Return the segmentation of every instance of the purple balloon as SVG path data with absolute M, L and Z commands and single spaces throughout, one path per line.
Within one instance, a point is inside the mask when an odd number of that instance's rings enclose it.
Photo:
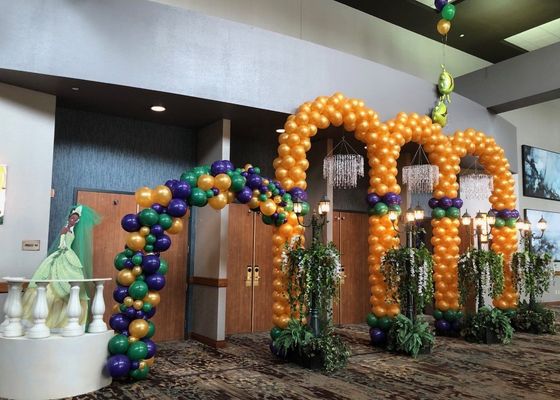
M 227 172 L 227 165 L 222 161 L 215 161 L 211 166 L 211 174 L 215 176 L 216 175 Z
M 164 208 L 161 204 L 157 203 L 155 203 L 150 207 L 158 213 L 161 214 L 163 212 Z
M 131 259 L 126 259 L 123 264 L 125 266 L 123 267 L 129 268 L 133 268 L 134 266 L 134 265 Z
M 174 198 L 176 198 L 185 199 L 189 197 L 191 193 L 191 187 L 188 182 L 179 181 L 172 189 L 172 193 Z
M 127 376 L 130 370 L 131 366 L 131 361 L 127 356 L 122 354 L 117 354 L 119 355 L 114 355 L 110 357 L 107 361 L 107 370 L 112 378 L 117 378 Z
M 236 197 L 239 202 L 245 204 L 249 202 L 251 200 L 252 196 L 252 191 L 249 187 L 245 186 L 240 191 L 236 193 Z
M 259 187 L 259 191 L 262 193 L 266 193 L 268 190 L 268 186 L 266 185 L 262 185 Z
M 439 206 L 439 200 L 435 198 L 431 198 L 428 202 L 429 207 L 433 209 Z
M 439 207 L 446 209 L 452 206 L 453 206 L 453 200 L 448 197 L 442 197 L 439 201 Z
M 145 313 L 145 318 L 148 319 L 152 318 L 155 315 L 156 311 L 156 307 L 152 307 L 150 311 L 146 312 Z
M 176 179 L 172 179 L 165 182 L 165 186 L 167 186 L 173 193 L 173 190 L 178 181 Z
M 366 201 L 369 207 L 374 207 L 377 203 L 381 201 L 381 199 L 377 194 L 373 193 L 368 193 L 366 197 Z
M 434 3 L 435 6 L 437 11 L 440 12 L 441 12 L 445 5 L 448 4 L 448 0 L 435 0 Z
M 158 273 L 154 273 L 145 277 L 145 282 L 150 290 L 162 290 L 165 285 L 166 281 L 164 276 Z
M 461 325 L 461 324 L 460 320 L 456 320 L 451 323 L 451 329 L 456 332 L 460 331 Z
M 400 203 L 400 195 L 399 197 L 396 193 L 390 192 L 383 196 L 383 200 L 388 206 L 397 205 Z
M 377 344 L 376 345 L 384 343 L 386 338 L 385 332 L 379 328 L 371 328 L 370 331 L 370 338 L 373 344 Z
M 109 323 L 110 325 L 114 330 L 119 332 L 126 331 L 128 328 L 130 321 L 128 317 L 121 313 L 116 313 L 118 314 L 113 314 L 110 318 Z
M 295 201 L 297 200 L 302 201 L 307 201 L 308 197 L 306 192 L 302 189 L 298 187 L 293 187 L 289 192 L 292 197 L 292 200 Z
M 164 232 L 163 228 L 158 224 L 154 225 L 150 228 L 150 233 L 156 236 L 157 237 L 161 236 Z
M 160 266 L 160 259 L 158 256 L 154 255 L 147 255 L 143 257 L 142 266 L 144 272 L 148 274 L 151 274 L 156 273 Z
M 143 339 L 142 341 L 145 343 L 148 350 L 148 352 L 146 358 L 147 359 L 151 358 L 155 355 L 157 348 L 156 344 L 151 340 L 149 339 Z
M 435 324 L 436 329 L 442 332 L 445 332 L 449 330 L 450 328 L 451 327 L 449 322 L 442 318 L 436 321 Z
M 213 195 L 216 196 L 219 194 L 219 189 L 214 187 L 212 188 L 211 188 Z
M 132 307 L 128 307 L 127 309 L 126 307 L 125 313 L 124 311 L 125 316 L 131 320 L 137 319 L 136 318 L 136 310 Z
M 234 164 L 229 160 L 222 160 L 222 163 L 225 165 L 226 169 L 226 170 L 230 171 L 235 170 Z
M 135 214 L 128 214 L 123 217 L 121 221 L 121 225 L 124 230 L 128 232 L 134 232 L 139 230 L 141 226 L 140 222 L 137 215 Z
M 187 204 L 184 200 L 176 198 L 173 198 L 169 203 L 167 207 L 168 214 L 174 217 L 182 217 L 186 214 L 187 210 Z
M 282 196 L 287 192 L 283 189 L 279 189 L 279 195 Z
M 454 198 L 452 201 L 452 206 L 459 209 L 463 206 L 463 200 L 459 198 Z
M 135 312 L 134 319 L 144 319 L 145 315 L 145 314 L 143 310 L 134 310 Z
M 248 174 L 246 171 L 242 171 L 244 172 L 241 172 L 241 175 L 246 178 L 247 178 Z
M 131 365 L 130 369 L 132 370 L 135 370 L 139 368 L 139 361 L 135 360 L 133 360 L 131 361 Z
M 259 175 L 253 174 L 249 175 L 248 175 L 246 183 L 251 189 L 258 189 L 262 183 L 262 179 Z
M 518 210 L 514 209 L 515 210 L 511 210 L 511 218 L 519 218 L 520 216 L 520 214 Z
M 113 298 L 116 302 L 121 303 L 125 300 L 123 299 L 128 296 L 128 287 L 117 285 L 113 292 Z
M 154 251 L 163 252 L 161 251 L 166 251 L 171 245 L 171 240 L 169 236 L 165 234 L 163 234 L 163 235 L 156 239 L 156 241 L 154 244 Z

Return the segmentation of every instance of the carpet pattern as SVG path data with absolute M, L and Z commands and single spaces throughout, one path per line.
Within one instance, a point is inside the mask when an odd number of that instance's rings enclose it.
M 352 353 L 347 368 L 330 375 L 313 372 L 274 358 L 268 348 L 269 339 L 267 334 L 237 335 L 228 339 L 228 346 L 223 349 L 214 349 L 194 341 L 168 342 L 160 345 L 156 361 L 148 379 L 140 382 L 117 382 L 99 391 L 74 398 L 75 400 L 98 399 L 108 400 L 121 399 L 195 399 L 199 400 L 234 399 L 350 399 L 354 400 L 369 399 L 529 399 L 533 400 L 560 399 L 560 335 L 537 335 L 516 333 L 512 344 L 507 346 L 470 344 L 460 339 L 438 337 L 432 354 L 415 359 L 385 352 L 369 346 L 367 325 L 350 325 L 337 330 L 349 343 Z

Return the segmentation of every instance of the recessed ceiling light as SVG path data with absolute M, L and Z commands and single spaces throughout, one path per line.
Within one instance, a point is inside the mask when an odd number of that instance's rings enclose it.
M 81 89 L 78 87 L 72 87 L 71 89 L 74 91 L 78 91 Z
M 152 107 L 151 105 L 151 110 L 155 112 L 162 112 L 166 110 L 166 108 L 160 105 L 153 105 Z
M 465 35 L 466 34 L 462 33 L 458 36 L 461 38 L 465 37 Z
M 285 129 L 281 128 L 277 129 L 276 128 L 276 132 L 281 134 L 284 133 L 285 133 Z

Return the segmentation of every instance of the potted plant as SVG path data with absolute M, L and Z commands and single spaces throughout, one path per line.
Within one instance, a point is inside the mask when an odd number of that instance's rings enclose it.
M 535 334 L 556 334 L 555 323 L 555 315 L 553 311 L 545 308 L 538 303 L 532 306 L 527 302 L 522 302 L 516 311 L 511 315 L 511 324 L 516 330 Z
M 466 317 L 463 327 L 462 333 L 467 341 L 488 344 L 509 344 L 512 339 L 514 331 L 506 314 L 498 308 L 491 309 L 487 307 L 481 307 L 475 315 L 470 315 Z
M 434 336 L 428 323 L 417 318 L 414 322 L 400 313 L 393 322 L 387 336 L 387 349 L 409 355 L 415 358 L 420 354 L 430 354 L 435 340 Z

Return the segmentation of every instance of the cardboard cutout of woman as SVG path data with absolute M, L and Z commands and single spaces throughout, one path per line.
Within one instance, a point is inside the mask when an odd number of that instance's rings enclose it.
M 99 218 L 95 211 L 85 205 L 78 205 L 71 208 L 66 225 L 62 228 L 57 247 L 51 249 L 48 256 L 39 266 L 33 276 L 32 280 L 23 297 L 23 321 L 32 321 L 33 307 L 37 294 L 35 280 L 55 280 L 60 279 L 69 281 L 92 278 L 92 235 L 93 227 L 99 222 Z M 66 311 L 70 292 L 70 283 L 66 282 L 52 282 L 48 284 L 46 294 L 49 312 L 46 321 L 48 327 L 56 330 L 64 327 L 67 323 Z M 80 318 L 80 325 L 86 325 L 88 313 L 88 297 L 83 285 L 79 295 L 82 308 L 82 314 Z

